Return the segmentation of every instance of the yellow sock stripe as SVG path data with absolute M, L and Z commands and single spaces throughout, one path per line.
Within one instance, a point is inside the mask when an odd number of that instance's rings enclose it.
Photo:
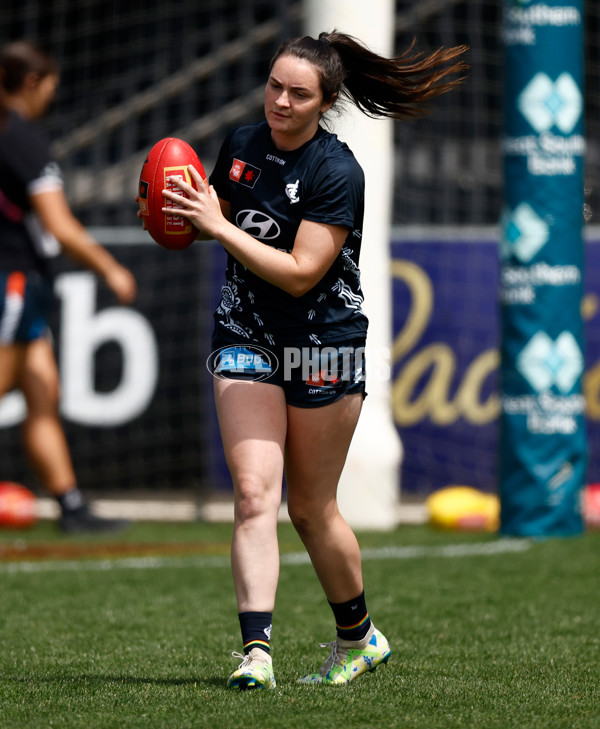
M 340 630 L 351 630 L 359 627 L 365 624 L 370 618 L 368 612 L 361 621 L 349 626 L 342 626 L 336 623 L 336 627 Z

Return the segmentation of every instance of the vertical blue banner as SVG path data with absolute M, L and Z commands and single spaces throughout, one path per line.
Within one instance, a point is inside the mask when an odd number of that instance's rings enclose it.
M 501 345 L 500 390 L 501 398 L 499 487 L 501 506 L 501 532 L 523 536 L 554 536 L 576 534 L 582 530 L 581 489 L 584 484 L 587 452 L 582 385 L 584 362 L 583 327 L 580 308 L 583 291 L 583 172 L 585 147 L 583 89 L 583 0 L 505 0 L 505 136 L 503 142 L 505 185 L 505 207 L 501 222 Z

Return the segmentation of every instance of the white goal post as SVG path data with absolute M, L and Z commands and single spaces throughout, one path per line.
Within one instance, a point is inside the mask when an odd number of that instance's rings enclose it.
M 364 309 L 370 320 L 367 349 L 367 389 L 368 393 L 342 476 L 339 492 L 340 511 L 353 527 L 385 530 L 397 526 L 400 493 L 399 474 L 401 447 L 399 436 L 393 422 L 391 406 L 391 353 L 392 321 L 390 259 L 390 238 L 393 149 L 392 121 L 384 120 L 371 120 L 349 105 L 340 117 L 332 117 L 335 132 L 351 148 L 364 170 L 366 179 L 366 204 L 361 261 L 361 278 L 365 299 Z M 386 55 L 393 55 L 395 4 L 390 0 L 378 0 L 372 3 L 343 0 L 309 0 L 306 25 L 306 33 L 316 38 L 321 31 L 338 30 L 357 37 L 376 52 Z

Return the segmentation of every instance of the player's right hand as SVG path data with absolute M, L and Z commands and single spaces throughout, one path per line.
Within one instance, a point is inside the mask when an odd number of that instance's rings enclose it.
M 129 304 L 137 297 L 137 283 L 135 278 L 129 270 L 120 264 L 116 264 L 109 270 L 105 276 L 105 281 L 107 285 L 113 292 L 121 304 Z

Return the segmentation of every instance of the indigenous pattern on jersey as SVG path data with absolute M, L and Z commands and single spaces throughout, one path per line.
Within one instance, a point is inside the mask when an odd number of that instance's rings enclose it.
M 321 127 L 312 139 L 296 150 L 280 151 L 272 142 L 268 124 L 264 122 L 238 128 L 225 139 L 210 181 L 220 197 L 231 204 L 231 222 L 264 244 L 288 252 L 292 250 L 298 228 L 302 220 L 346 227 L 349 231 L 340 253 L 320 282 L 303 296 L 294 297 L 250 272 L 229 254 L 221 301 L 215 313 L 215 325 L 244 340 L 252 340 L 265 345 L 292 343 L 302 346 L 343 340 L 367 334 L 367 319 L 361 307 L 363 298 L 360 282 L 359 262 L 364 208 L 364 177 L 362 169 L 347 146 Z
M 35 271 L 46 274 L 46 260 L 60 251 L 55 239 L 43 230 L 31 208 L 29 196 L 49 190 L 61 189 L 63 184 L 59 166 L 51 157 L 48 144 L 38 128 L 32 123 L 12 112 L 0 120 L 0 271 Z

